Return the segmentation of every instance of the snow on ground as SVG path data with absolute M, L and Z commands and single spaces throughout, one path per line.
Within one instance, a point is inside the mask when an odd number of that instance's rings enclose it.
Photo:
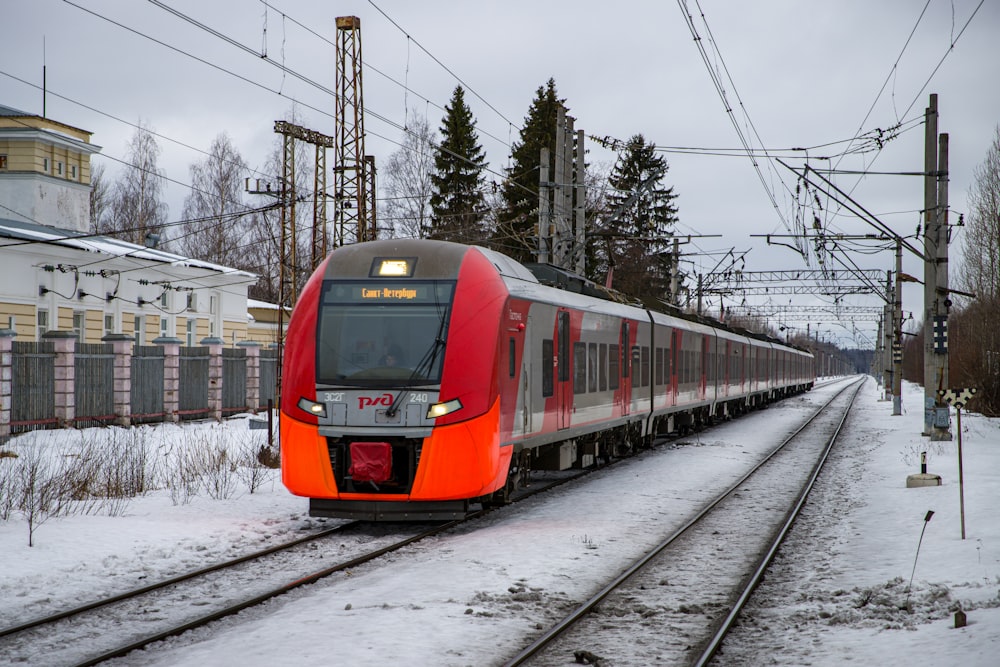
M 491 516 L 477 525 L 391 555 L 392 567 L 372 566 L 307 587 L 247 613 L 118 661 L 127 665 L 261 665 L 345 664 L 496 665 L 526 643 L 540 618 L 555 619 L 666 532 L 701 500 L 723 486 L 766 449 L 772 435 L 787 430 L 830 389 L 820 389 L 602 471 L 572 489 L 551 492 Z M 931 443 L 922 436 L 922 389 L 906 385 L 903 416 L 891 417 L 891 404 L 878 399 L 881 392 L 869 379 L 849 424 L 846 443 L 835 455 L 806 516 L 794 527 L 792 545 L 779 557 L 739 635 L 725 647 L 722 664 L 901 665 L 930 664 L 994 665 L 1000 648 L 1000 421 L 963 414 L 963 439 L 966 540 L 960 538 L 957 443 Z M 115 516 L 78 514 L 51 518 L 36 527 L 31 548 L 25 519 L 16 511 L 0 523 L 0 550 L 5 566 L 0 582 L 0 625 L 5 626 L 290 538 L 326 523 L 306 516 L 306 501 L 286 493 L 274 475 L 249 494 L 245 480 L 228 480 L 224 499 L 212 499 L 205 487 L 181 486 L 159 466 L 156 488 L 115 509 Z M 221 425 L 143 428 L 141 440 L 164 462 L 183 448 L 226 432 L 231 439 L 258 447 L 264 432 L 247 430 L 247 419 L 232 419 Z M 32 433 L 0 446 L 0 451 L 44 446 L 70 449 L 102 430 Z M 928 471 L 942 475 L 941 487 L 905 489 L 906 475 L 919 471 L 919 452 L 929 452 Z M 909 596 L 910 612 L 902 610 L 922 528 L 924 533 Z M 968 613 L 968 627 L 954 630 L 952 614 L 959 604 Z M 936 512 L 924 526 L 925 512 Z M 0 458 L 0 467 L 16 460 Z

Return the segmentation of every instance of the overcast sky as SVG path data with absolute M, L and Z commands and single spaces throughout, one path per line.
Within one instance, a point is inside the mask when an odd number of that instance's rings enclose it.
M 692 152 L 669 152 L 667 182 L 679 197 L 680 234 L 723 235 L 694 241 L 686 252 L 747 251 L 745 270 L 787 270 L 807 267 L 799 254 L 752 235 L 787 234 L 796 214 L 793 173 L 762 157 L 758 173 L 745 153 L 735 123 L 751 146 L 803 163 L 785 148 L 807 148 L 811 166 L 886 172 L 922 170 L 924 149 L 921 116 L 931 93 L 939 94 L 939 130 L 950 134 L 950 202 L 952 223 L 967 207 L 967 192 L 1000 123 L 1000 4 L 994 0 L 846 0 L 832 2 L 798 0 L 649 2 L 636 0 L 602 3 L 587 0 L 411 1 L 236 0 L 139 2 L 135 0 L 8 0 L 3 6 L 5 37 L 0 42 L 0 104 L 41 115 L 43 61 L 47 66 L 46 116 L 91 132 L 112 177 L 119 168 L 136 123 L 141 121 L 159 135 L 170 220 L 180 220 L 191 164 L 201 160 L 215 137 L 225 130 L 250 165 L 262 169 L 275 145 L 274 120 L 289 118 L 294 104 L 302 125 L 333 135 L 333 89 L 335 16 L 361 17 L 367 153 L 382 161 L 399 146 L 406 107 L 419 111 L 437 128 L 454 87 L 461 81 L 497 181 L 537 88 L 552 76 L 578 128 L 593 136 L 627 139 L 638 132 L 659 146 L 703 149 Z M 901 235 L 913 235 L 920 220 L 922 179 L 911 176 L 834 176 L 835 182 Z M 855 135 L 900 124 L 901 132 L 877 151 L 837 158 Z M 854 235 L 875 230 L 826 203 L 821 213 L 826 230 Z M 858 321 L 859 337 L 842 325 L 822 324 L 841 345 L 869 347 L 877 325 Z M 892 269 L 892 253 L 855 255 L 861 269 Z M 689 271 L 711 272 L 720 258 L 716 254 L 690 257 Z M 922 312 L 922 290 L 917 285 L 904 291 L 904 311 Z M 616 155 L 590 141 L 588 161 L 613 163 Z M 161 3 L 215 30 L 214 35 L 157 5 Z M 903 271 L 922 277 L 920 261 L 907 255 Z M 275 62 L 320 85 L 312 85 L 280 70 Z M 720 77 L 725 102 L 713 81 L 709 67 Z M 792 296 L 774 296 L 772 303 L 788 303 Z M 873 300 L 856 297 L 849 302 L 869 305 Z

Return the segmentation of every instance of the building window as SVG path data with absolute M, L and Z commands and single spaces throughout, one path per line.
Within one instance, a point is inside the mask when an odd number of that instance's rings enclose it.
M 0 154 L 0 170 L 6 170 L 8 167 L 8 156 L 5 154 Z
M 85 311 L 73 311 L 73 333 L 76 337 L 79 344 L 85 342 L 86 334 L 86 330 Z
M 135 343 L 138 345 L 144 345 L 143 334 L 143 315 L 136 314 L 134 317 L 134 333 Z
M 45 157 L 44 159 L 43 157 L 43 173 L 49 173 L 49 158 Z
M 114 314 L 104 314 L 104 336 L 114 333 Z
M 197 295 L 193 292 L 189 292 L 187 296 L 187 310 L 191 312 L 197 312 L 198 308 L 197 301 Z
M 194 347 L 195 335 L 196 320 L 192 318 L 188 318 L 186 322 L 186 345 L 190 347 Z
M 57 163 L 57 174 L 58 176 L 62 176 L 64 172 L 64 166 L 63 162 L 59 161 Z
M 43 309 L 39 309 L 36 314 L 37 334 L 37 339 L 41 342 L 42 337 L 49 329 L 49 312 Z
M 75 165 L 71 165 L 70 168 L 70 174 L 71 178 L 75 180 L 77 177 L 77 166 Z
M 218 313 L 218 295 L 210 295 L 209 308 L 210 317 L 209 318 L 209 337 L 214 338 L 219 336 L 217 323 Z
M 159 336 L 165 338 L 169 336 L 168 318 L 161 315 L 160 320 L 160 329 Z

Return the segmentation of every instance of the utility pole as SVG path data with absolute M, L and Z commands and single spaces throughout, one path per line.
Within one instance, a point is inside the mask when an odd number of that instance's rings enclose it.
M 553 169 L 552 225 L 550 226 L 551 240 L 551 253 L 550 260 L 553 265 L 563 267 L 562 258 L 565 252 L 564 243 L 564 235 L 566 211 L 564 202 L 565 184 L 565 127 L 566 117 L 565 108 L 560 104 L 557 109 L 557 117 L 554 140 Z
M 894 325 L 893 311 L 891 302 L 894 298 L 892 290 L 892 271 L 885 271 L 885 283 L 886 293 L 889 297 L 882 309 L 882 319 L 879 323 L 878 333 L 879 339 L 878 361 L 882 375 L 882 385 L 885 390 L 885 400 L 892 401 L 892 380 L 893 376 L 892 357 L 892 342 L 895 338 L 892 329 Z
M 679 239 L 675 236 L 672 241 L 672 245 L 673 251 L 670 257 L 670 267 L 669 271 L 670 279 L 669 303 L 675 306 L 679 306 L 679 293 L 680 289 L 679 278 L 679 261 L 680 257 L 679 252 Z
M 552 234 L 550 194 L 549 193 L 551 183 L 549 179 L 550 165 L 550 153 L 548 147 L 543 146 L 540 150 L 539 189 L 539 203 L 538 208 L 539 212 L 538 229 L 538 263 L 545 264 L 549 262 L 549 244 Z
M 951 304 L 948 289 L 948 236 L 947 221 L 948 135 L 938 135 L 938 115 L 937 94 L 931 94 L 929 106 L 925 111 L 924 214 L 924 255 L 925 259 L 924 286 L 924 384 L 925 393 L 924 434 L 934 441 L 952 440 L 948 405 L 940 402 L 936 391 L 948 388 L 948 365 L 947 330 L 948 308 Z
M 902 414 L 902 309 L 902 240 L 897 236 L 896 243 L 895 266 L 895 282 L 893 291 L 892 358 L 893 378 L 892 389 L 893 405 L 892 416 L 898 416 Z
M 565 108 L 560 105 L 557 110 L 557 115 L 554 139 L 554 151 L 542 146 L 540 153 L 538 243 L 537 258 L 539 263 L 548 263 L 568 271 L 575 271 L 581 275 L 585 269 L 585 191 L 584 130 L 574 130 L 575 119 L 567 115 Z
M 580 275 L 584 275 L 586 267 L 585 237 L 586 233 L 585 214 L 586 194 L 585 171 L 585 134 L 583 130 L 577 130 L 575 159 L 576 163 L 576 181 L 574 189 L 576 200 L 574 215 L 575 227 L 575 272 Z

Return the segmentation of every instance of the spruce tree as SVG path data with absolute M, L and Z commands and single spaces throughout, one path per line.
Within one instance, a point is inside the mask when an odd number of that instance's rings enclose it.
M 616 213 L 607 223 L 604 230 L 607 240 L 609 271 L 613 269 L 613 287 L 627 294 L 638 297 L 664 297 L 669 285 L 669 262 L 666 254 L 670 249 L 673 227 L 678 219 L 673 188 L 664 188 L 663 181 L 669 167 L 664 157 L 656 153 L 654 144 L 646 142 L 640 133 L 627 140 L 623 154 L 609 177 L 609 184 L 617 191 L 609 196 L 609 209 Z
M 480 144 L 475 128 L 475 120 L 464 99 L 464 89 L 457 85 L 449 104 L 445 108 L 445 113 L 440 130 L 442 139 L 434 153 L 434 170 L 431 175 L 431 227 L 427 238 L 467 243 L 481 243 L 484 239 L 483 221 L 485 210 L 482 188 L 484 183 L 485 154 Z
M 558 98 L 554 79 L 550 78 L 545 86 L 538 88 L 530 107 L 520 134 L 520 141 L 515 143 L 512 149 L 512 165 L 502 188 L 504 207 L 499 216 L 492 244 L 494 248 L 522 262 L 536 261 L 538 210 L 538 196 L 540 153 L 542 146 L 550 149 L 550 155 L 554 155 L 556 126 L 559 106 L 565 101 Z M 551 181 L 551 173 L 545 179 Z

